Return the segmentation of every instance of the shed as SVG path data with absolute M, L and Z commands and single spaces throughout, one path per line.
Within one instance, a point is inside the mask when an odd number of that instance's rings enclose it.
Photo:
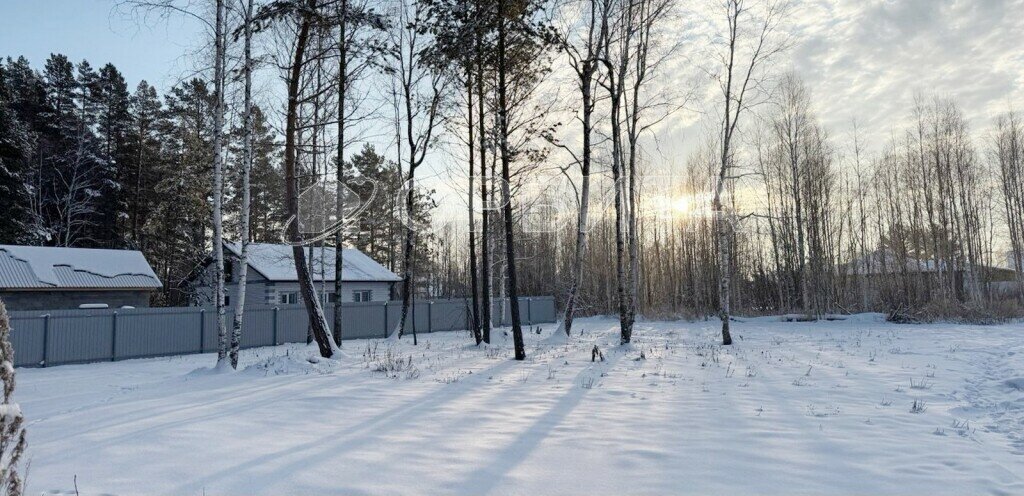
M 0 295 L 9 310 L 47 310 L 86 307 L 148 307 L 151 293 L 162 288 L 160 281 L 141 252 L 129 250 L 0 245 Z

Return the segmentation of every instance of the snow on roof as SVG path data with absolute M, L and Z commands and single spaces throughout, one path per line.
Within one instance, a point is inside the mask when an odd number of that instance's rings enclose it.
M 1006 252 L 1006 264 L 1009 269 L 1016 272 L 1018 262 L 1022 268 L 1024 266 L 1024 254 L 1021 254 L 1018 260 L 1015 260 L 1015 252 L 1011 250 Z
M 253 243 L 249 245 L 248 258 L 248 265 L 270 281 L 298 281 L 293 257 L 292 246 L 284 244 Z M 396 282 L 402 279 L 357 249 L 347 248 L 343 250 L 343 281 L 356 282 Z M 335 247 L 313 247 L 313 278 L 318 281 L 323 280 L 334 281 L 334 269 Z M 235 256 L 240 256 L 240 245 L 236 243 L 225 243 L 225 248 Z M 304 251 L 308 254 L 310 248 L 304 247 Z M 319 276 L 322 271 L 325 277 Z
M 157 289 L 161 287 L 161 283 L 141 252 L 129 250 L 122 250 L 0 245 L 0 289 L 73 289 L 96 288 L 121 289 Z
M 856 259 L 846 265 L 847 273 L 852 274 L 868 275 L 887 274 L 901 272 L 936 272 L 937 267 L 946 267 L 945 263 L 937 264 L 935 260 L 922 260 L 909 257 L 902 258 L 902 267 L 900 261 L 901 257 L 889 251 L 878 250 Z

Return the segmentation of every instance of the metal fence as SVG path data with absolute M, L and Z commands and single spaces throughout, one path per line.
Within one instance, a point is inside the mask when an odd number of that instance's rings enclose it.
M 174 307 L 165 308 L 29 311 L 9 311 L 12 328 L 11 336 L 17 366 L 42 366 L 209 352 L 217 350 L 216 311 L 210 307 Z M 246 308 L 243 320 L 242 348 L 307 341 L 308 319 L 304 307 L 300 305 L 252 306 Z M 383 338 L 399 324 L 401 301 L 384 302 L 342 303 L 344 339 Z M 418 301 L 412 306 L 405 326 L 407 332 L 436 332 L 468 329 L 471 317 L 470 302 L 464 299 Z M 522 297 L 520 301 L 520 315 L 524 325 L 555 322 L 555 306 L 553 297 Z M 511 319 L 507 301 L 495 300 L 492 313 L 494 326 L 507 325 Z M 335 304 L 324 307 L 328 322 L 333 322 Z M 233 314 L 229 308 L 227 317 L 229 327 Z

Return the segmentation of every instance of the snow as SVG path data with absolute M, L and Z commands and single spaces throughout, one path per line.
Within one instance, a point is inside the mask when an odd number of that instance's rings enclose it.
M 297 281 L 292 246 L 285 244 L 253 243 L 248 246 L 248 259 L 249 265 L 267 279 L 273 281 Z M 347 248 L 343 250 L 343 280 L 355 282 L 398 282 L 402 279 L 357 249 Z M 334 281 L 334 265 L 335 251 L 334 247 L 313 247 L 313 272 L 319 282 L 319 275 L 322 271 L 326 281 Z M 236 256 L 240 256 L 241 245 L 236 243 L 225 243 L 225 248 Z M 304 247 L 307 252 L 310 248 Z
M 1024 494 L 1024 343 L 1021 326 L 892 325 L 872 315 L 820 323 L 782 322 L 778 317 L 747 319 L 733 324 L 734 347 L 719 347 L 717 322 L 638 322 L 632 347 L 619 347 L 615 319 L 579 319 L 568 344 L 549 344 L 553 323 L 540 335 L 526 333 L 528 361 L 512 361 L 510 338 L 498 329 L 494 346 L 476 348 L 467 332 L 420 334 L 420 346 L 378 340 L 348 341 L 338 360 L 310 360 L 316 348 L 299 345 L 243 350 L 240 373 L 206 374 L 216 357 L 204 355 L 19 370 L 17 398 L 27 418 L 31 467 L 28 494 L 73 492 L 76 475 L 80 494 L 668 494 L 689 493 L 712 494 Z M 593 345 L 600 347 L 606 361 L 590 362 Z

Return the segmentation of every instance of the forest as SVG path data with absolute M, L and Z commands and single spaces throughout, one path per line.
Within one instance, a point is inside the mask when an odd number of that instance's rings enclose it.
M 223 264 L 222 240 L 356 246 L 404 278 L 395 297 L 473 297 L 477 341 L 488 339 L 490 297 L 554 294 L 568 334 L 575 316 L 618 314 L 624 343 L 637 317 L 719 317 L 728 344 L 730 315 L 794 314 L 807 319 L 866 311 L 884 312 L 894 321 L 962 320 L 992 323 L 1023 314 L 1024 287 L 1024 118 L 1011 106 L 987 123 L 969 122 L 955 96 L 920 92 L 891 123 L 891 137 L 881 142 L 865 141 L 854 122 L 845 130 L 822 125 L 813 88 L 782 62 L 797 40 L 786 28 L 794 4 L 776 0 L 713 1 L 692 36 L 678 34 L 691 12 L 673 0 L 496 0 L 378 2 L 374 0 L 214 0 L 204 2 L 122 1 L 117 7 L 141 20 L 184 15 L 205 26 L 209 38 L 195 56 L 196 73 L 160 93 L 144 80 L 131 90 L 118 68 L 55 53 L 42 62 L 11 54 L 0 65 L 0 243 L 141 249 L 165 285 L 153 304 L 173 306 L 189 301 L 189 276 L 212 255 Z M 656 139 L 661 129 L 695 112 L 706 125 L 685 156 L 664 156 Z M 705 54 L 696 78 L 681 78 L 678 61 L 694 51 Z

